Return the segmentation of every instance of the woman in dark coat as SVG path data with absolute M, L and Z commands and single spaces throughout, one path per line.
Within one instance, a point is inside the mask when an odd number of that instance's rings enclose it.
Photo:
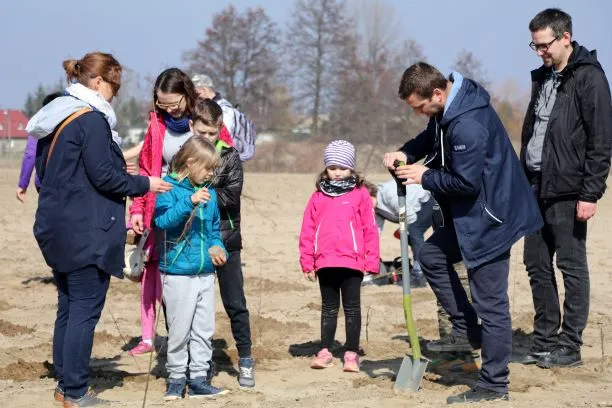
M 149 192 L 165 192 L 171 187 L 158 178 L 131 175 L 126 172 L 126 164 L 119 146 L 120 140 L 113 129 L 116 123 L 115 115 L 110 103 L 120 86 L 122 68 L 113 55 L 95 52 L 87 54 L 80 60 L 67 60 L 63 65 L 71 85 L 66 89 L 65 96 L 59 97 L 39 111 L 28 123 L 28 132 L 39 140 L 37 150 L 37 172 L 41 178 L 39 202 L 34 229 L 34 234 L 47 264 L 52 268 L 58 290 L 58 309 L 55 325 L 53 345 L 53 362 L 58 381 L 54 397 L 66 407 L 87 407 L 108 404 L 88 390 L 89 366 L 95 328 L 103 309 L 111 275 L 121 278 L 124 265 L 125 225 L 125 196 L 139 196 Z

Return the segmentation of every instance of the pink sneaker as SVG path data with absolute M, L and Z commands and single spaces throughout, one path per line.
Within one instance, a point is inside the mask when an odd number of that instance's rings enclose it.
M 128 354 L 132 356 L 138 356 L 150 353 L 155 352 L 155 349 L 153 345 L 150 345 L 144 342 L 145 341 L 140 341 L 135 347 L 130 350 Z
M 344 355 L 344 364 L 343 371 L 346 372 L 359 372 L 359 356 L 354 352 L 346 351 Z
M 311 364 L 311 368 L 316 369 L 321 369 L 330 367 L 334 364 L 332 362 L 333 358 L 331 352 L 327 348 L 322 348 L 324 349 L 320 350 Z

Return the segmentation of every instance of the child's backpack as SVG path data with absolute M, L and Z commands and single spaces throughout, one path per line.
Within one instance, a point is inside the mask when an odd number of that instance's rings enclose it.
M 241 161 L 246 161 L 252 158 L 255 151 L 256 131 L 254 123 L 241 111 L 233 107 L 229 102 L 224 99 L 217 101 L 221 107 L 224 108 L 230 107 L 234 113 L 234 133 L 231 135 L 234 141 L 235 147 L 239 154 Z

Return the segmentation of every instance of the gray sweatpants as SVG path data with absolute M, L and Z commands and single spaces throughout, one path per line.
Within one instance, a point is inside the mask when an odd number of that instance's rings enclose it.
M 215 326 L 215 274 L 191 275 L 175 275 L 167 274 L 162 277 L 163 285 L 163 298 L 165 303 L 169 330 L 166 368 L 171 379 L 182 379 L 186 378 L 187 365 L 189 360 L 190 379 L 205 377 L 212 357 L 212 338 Z

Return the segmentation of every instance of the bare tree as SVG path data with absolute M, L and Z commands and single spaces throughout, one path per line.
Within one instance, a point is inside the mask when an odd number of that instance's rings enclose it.
M 406 109 L 397 96 L 397 89 L 403 70 L 411 63 L 425 59 L 420 46 L 414 40 L 402 39 L 396 12 L 390 3 L 378 0 L 361 1 L 357 11 L 359 32 L 362 33 L 352 61 L 352 68 L 340 77 L 341 81 L 338 87 L 338 99 L 332 110 L 330 125 L 334 136 L 349 138 L 358 143 L 386 145 L 391 141 L 395 142 L 406 138 L 408 122 L 405 115 Z
M 475 56 L 471 51 L 463 50 L 457 56 L 454 65 L 452 69 L 457 71 L 469 78 L 474 80 L 488 90 L 492 82 L 488 78 L 487 74 L 480 59 Z
M 288 23 L 285 47 L 287 51 L 287 77 L 290 81 L 297 108 L 305 111 L 311 116 L 311 131 L 314 136 L 318 133 L 321 114 L 327 110 L 333 100 L 338 77 L 348 68 L 347 58 L 354 43 L 350 20 L 347 15 L 345 2 L 341 0 L 296 0 L 294 7 L 293 15 Z
M 212 26 L 206 30 L 204 39 L 198 42 L 197 46 L 183 55 L 183 59 L 188 65 L 187 69 L 192 73 L 205 73 L 214 79 L 216 89 L 222 92 L 231 102 L 240 104 L 241 108 L 249 113 L 259 127 L 266 127 L 264 111 L 269 110 L 271 93 L 279 64 L 278 49 L 280 34 L 278 27 L 267 15 L 262 7 L 250 8 L 241 13 L 232 4 L 214 16 Z

